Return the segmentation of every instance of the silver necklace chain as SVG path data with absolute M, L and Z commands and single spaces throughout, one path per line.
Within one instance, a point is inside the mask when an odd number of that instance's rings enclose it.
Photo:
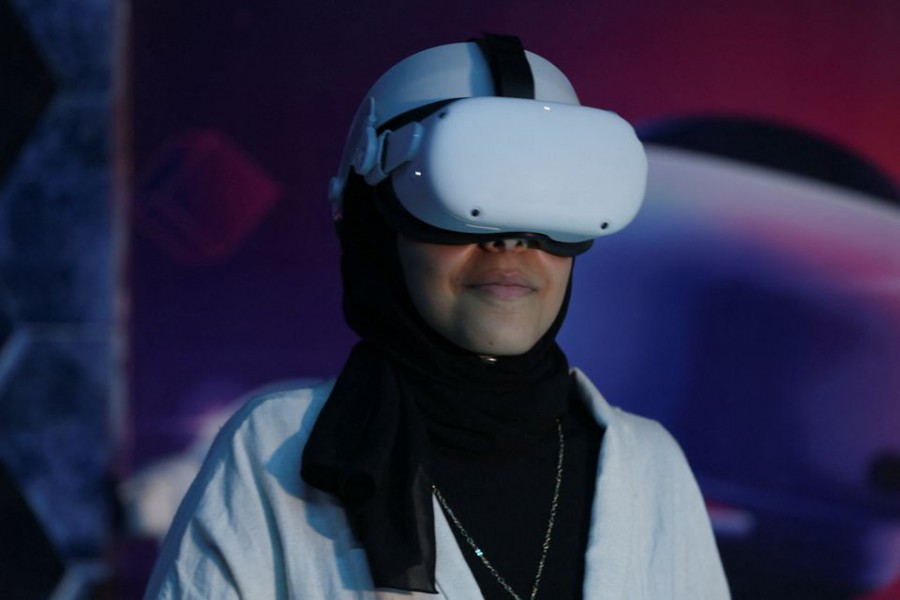
M 556 421 L 559 442 L 558 459 L 557 463 L 555 485 L 547 527 L 544 538 L 541 555 L 531 592 L 530 600 L 535 600 L 537 595 L 547 555 L 549 549 L 559 501 L 559 495 L 563 473 L 563 464 L 565 444 L 561 421 L 558 417 Z M 442 493 L 436 485 L 432 485 L 433 492 L 445 511 L 475 554 L 504 589 L 516 600 L 522 600 L 520 598 L 488 559 L 481 548 L 467 531 L 448 504 Z

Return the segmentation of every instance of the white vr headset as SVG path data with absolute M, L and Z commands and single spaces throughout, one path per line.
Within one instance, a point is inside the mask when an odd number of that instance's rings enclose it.
M 376 128 L 378 118 L 375 95 L 370 95 L 352 131 L 341 174 L 332 181 L 332 199 L 338 206 L 350 168 L 387 196 L 382 212 L 391 225 L 411 238 L 434 242 L 465 243 L 511 234 L 534 240 L 535 244 L 557 254 L 572 255 L 586 250 L 594 238 L 621 230 L 634 218 L 642 202 L 646 184 L 647 162 L 644 150 L 631 125 L 613 113 L 559 101 L 490 96 L 467 97 L 436 103 L 434 110 L 418 108 L 415 121 L 402 113 Z

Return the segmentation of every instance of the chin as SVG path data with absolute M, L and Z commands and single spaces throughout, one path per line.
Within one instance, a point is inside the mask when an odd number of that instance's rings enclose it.
M 477 342 L 468 339 L 463 343 L 454 342 L 458 345 L 476 354 L 494 356 L 513 356 L 523 354 L 529 351 L 540 337 L 530 336 L 526 337 L 521 335 L 521 331 L 516 331 L 517 335 L 482 335 L 476 338 Z

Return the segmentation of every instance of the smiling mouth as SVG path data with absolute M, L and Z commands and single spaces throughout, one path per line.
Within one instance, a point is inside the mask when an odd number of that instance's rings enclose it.
M 538 289 L 524 277 L 517 274 L 499 275 L 495 277 L 489 277 L 479 281 L 472 283 L 467 286 L 477 292 L 491 298 L 501 300 L 513 300 L 529 296 Z
M 503 300 L 512 300 L 522 298 L 531 295 L 535 290 L 534 288 L 525 286 L 501 284 L 485 284 L 481 285 L 473 286 L 477 291 L 492 298 Z

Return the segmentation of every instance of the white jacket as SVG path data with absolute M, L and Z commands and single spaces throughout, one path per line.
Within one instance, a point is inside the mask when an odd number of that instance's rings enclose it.
M 472 600 L 482 596 L 439 505 L 434 508 L 437 548 L 436 595 L 373 589 L 363 549 L 355 543 L 339 502 L 332 496 L 305 484 L 299 476 L 302 449 L 333 384 L 262 396 L 247 403 L 221 431 L 171 526 L 144 598 L 244 598 L 250 600 L 285 598 L 335 600 L 349 599 Z M 600 600 L 728 600 L 729 592 L 702 497 L 681 450 L 660 424 L 610 406 L 582 373 L 575 371 L 580 391 L 606 429 L 601 448 L 585 568 L 584 598 Z

